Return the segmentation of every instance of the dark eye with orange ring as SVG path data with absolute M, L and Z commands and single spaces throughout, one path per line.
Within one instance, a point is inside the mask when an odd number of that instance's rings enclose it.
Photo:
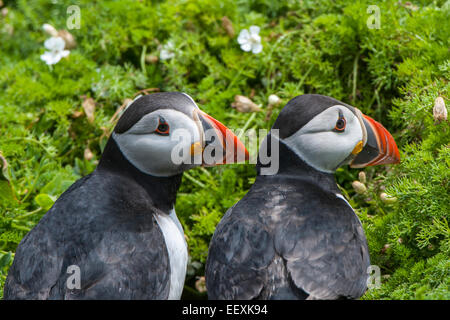
M 168 136 L 170 132 L 170 129 L 168 124 L 165 120 L 164 118 L 160 117 L 159 119 L 159 123 L 157 128 L 155 131 L 155 133 L 160 134 L 158 135 Z
M 335 126 L 334 131 L 341 132 L 343 132 L 345 130 L 346 124 L 346 120 L 342 115 L 337 121 Z

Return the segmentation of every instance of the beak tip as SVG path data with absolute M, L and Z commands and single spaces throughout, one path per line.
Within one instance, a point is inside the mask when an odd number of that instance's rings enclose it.
M 249 154 L 248 150 L 245 148 L 244 147 L 245 151 L 245 161 L 248 161 L 250 157 Z
M 362 150 L 368 149 L 367 153 L 361 158 L 357 158 L 353 161 L 352 166 L 354 168 L 360 168 L 370 166 L 385 164 L 400 164 L 400 153 L 393 137 L 384 126 L 370 117 L 365 115 L 363 115 L 368 134 L 372 137 L 372 142 L 367 144 Z M 369 150 L 372 150 L 372 156 L 366 156 L 371 153 Z
M 219 164 L 227 164 L 243 162 L 249 160 L 250 156 L 248 151 L 244 145 L 234 133 L 224 125 L 220 122 L 204 112 L 201 112 L 201 114 L 216 132 L 216 133 L 220 140 L 224 151 L 224 156 L 222 161 L 219 161 L 214 165 Z

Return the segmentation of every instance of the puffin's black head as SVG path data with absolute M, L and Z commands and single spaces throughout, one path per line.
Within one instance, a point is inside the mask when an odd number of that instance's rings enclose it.
M 180 92 L 161 92 L 157 93 L 154 93 L 150 95 L 141 96 L 132 102 L 132 104 L 125 110 L 113 131 L 119 134 L 124 133 L 137 123 L 143 117 L 157 110 L 164 109 L 172 109 L 181 112 L 190 117 L 193 109 L 198 109 L 198 107 L 192 99 L 192 98 L 185 94 Z
M 248 153 L 244 146 L 230 130 L 213 118 L 200 110 L 191 97 L 183 93 L 177 92 L 164 92 L 139 97 L 126 109 L 116 125 L 111 138 L 115 141 L 125 158 L 135 167 L 144 173 L 159 177 L 176 175 L 183 171 L 199 165 L 213 165 L 234 162 L 247 159 Z M 229 142 L 234 142 L 235 147 Z
M 399 163 L 400 157 L 398 149 L 392 136 L 382 125 L 371 118 L 363 114 L 356 108 L 330 97 L 314 94 L 308 94 L 294 97 L 283 109 L 271 129 L 278 129 L 278 137 L 305 162 L 318 170 L 331 173 L 344 164 L 349 164 L 353 167 L 362 167 L 380 164 Z M 272 134 L 276 136 L 275 130 Z

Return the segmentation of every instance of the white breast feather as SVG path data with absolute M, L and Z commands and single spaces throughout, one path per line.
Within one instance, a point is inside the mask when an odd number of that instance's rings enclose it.
M 168 300 L 177 300 L 181 298 L 185 279 L 188 257 L 187 246 L 182 228 L 176 216 L 174 208 L 169 215 L 157 214 L 155 217 L 160 228 L 163 234 L 168 252 L 170 267 L 170 288 Z

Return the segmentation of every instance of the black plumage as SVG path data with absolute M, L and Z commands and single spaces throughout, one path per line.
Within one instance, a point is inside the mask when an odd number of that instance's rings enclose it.
M 366 239 L 360 221 L 348 203 L 336 194 L 340 194 L 334 175 L 316 170 L 307 164 L 282 142 L 279 143 L 279 172 L 274 175 L 259 175 L 261 164 L 257 164 L 258 175 L 254 184 L 244 198 L 227 211 L 217 227 L 210 244 L 206 267 L 206 285 L 209 299 L 336 299 L 347 298 L 351 299 L 360 297 L 366 291 L 367 268 L 370 264 L 369 254 Z M 292 99 L 282 112 L 272 128 L 280 129 L 280 137 L 286 137 L 298 130 L 313 117 L 327 108 L 336 104 L 346 105 L 336 100 L 318 95 L 306 95 Z M 270 147 L 271 134 L 266 145 Z
M 283 109 L 274 123 L 273 128 L 278 129 L 280 138 L 286 138 L 302 128 L 306 124 L 315 116 L 334 105 L 340 105 L 344 106 L 353 112 L 355 112 L 353 107 L 340 101 L 330 97 L 317 94 L 304 94 L 291 99 Z
M 77 181 L 63 194 L 35 228 L 24 237 L 17 249 L 14 261 L 5 284 L 4 299 L 166 299 L 169 292 L 169 261 L 162 234 L 152 214 L 159 210 L 167 213 L 172 204 L 181 179 L 180 175 L 169 178 L 160 178 L 144 175 L 123 158 L 114 140 L 110 139 L 98 168 L 91 174 Z M 82 283 L 81 289 L 68 290 L 66 283 L 69 276 L 66 269 L 72 264 L 80 267 Z M 155 195 L 154 190 L 160 190 L 159 194 Z
M 180 92 L 158 92 L 150 95 L 143 96 L 133 102 L 121 117 L 114 130 L 117 133 L 122 133 L 128 130 L 144 116 L 149 113 L 159 109 L 174 109 L 183 113 L 189 116 L 191 116 L 192 107 L 198 108 L 190 97 Z
M 170 269 L 168 253 L 162 232 L 155 219 L 155 214 L 168 215 L 174 205 L 177 191 L 181 182 L 182 175 L 178 174 L 168 177 L 157 177 L 146 174 L 134 167 L 123 155 L 114 139 L 110 137 L 98 166 L 94 172 L 80 179 L 64 192 L 36 226 L 23 238 L 18 247 L 4 287 L 4 299 L 165 299 L 169 296 L 170 282 Z M 189 97 L 181 93 L 159 93 L 143 97 L 131 105 L 120 119 L 114 132 L 124 132 L 145 115 L 157 109 L 166 108 L 174 108 L 188 115 L 188 108 L 193 106 L 197 108 Z M 80 267 L 81 289 L 68 289 L 67 282 L 69 277 L 68 268 L 72 265 Z
M 188 260 L 187 246 L 182 226 L 176 216 L 174 206 L 183 171 L 205 163 L 213 165 L 222 163 L 222 159 L 211 160 L 205 148 L 216 138 L 219 142 L 216 147 L 222 148 L 224 154 L 236 160 L 238 152 L 248 158 L 248 153 L 243 144 L 224 125 L 198 108 L 192 98 L 182 92 L 165 92 L 137 98 L 123 113 L 108 141 L 99 163 L 94 172 L 76 182 L 60 196 L 52 207 L 35 227 L 22 240 L 18 247 L 4 287 L 4 299 L 179 299 L 182 294 Z M 174 148 L 181 147 L 177 131 L 183 134 L 181 145 L 189 154 L 182 154 L 182 161 L 173 158 Z M 200 149 L 202 163 L 191 163 L 194 155 L 198 154 Z M 233 151 L 225 141 L 225 136 L 235 142 Z M 211 136 L 206 141 L 206 132 L 213 131 Z

